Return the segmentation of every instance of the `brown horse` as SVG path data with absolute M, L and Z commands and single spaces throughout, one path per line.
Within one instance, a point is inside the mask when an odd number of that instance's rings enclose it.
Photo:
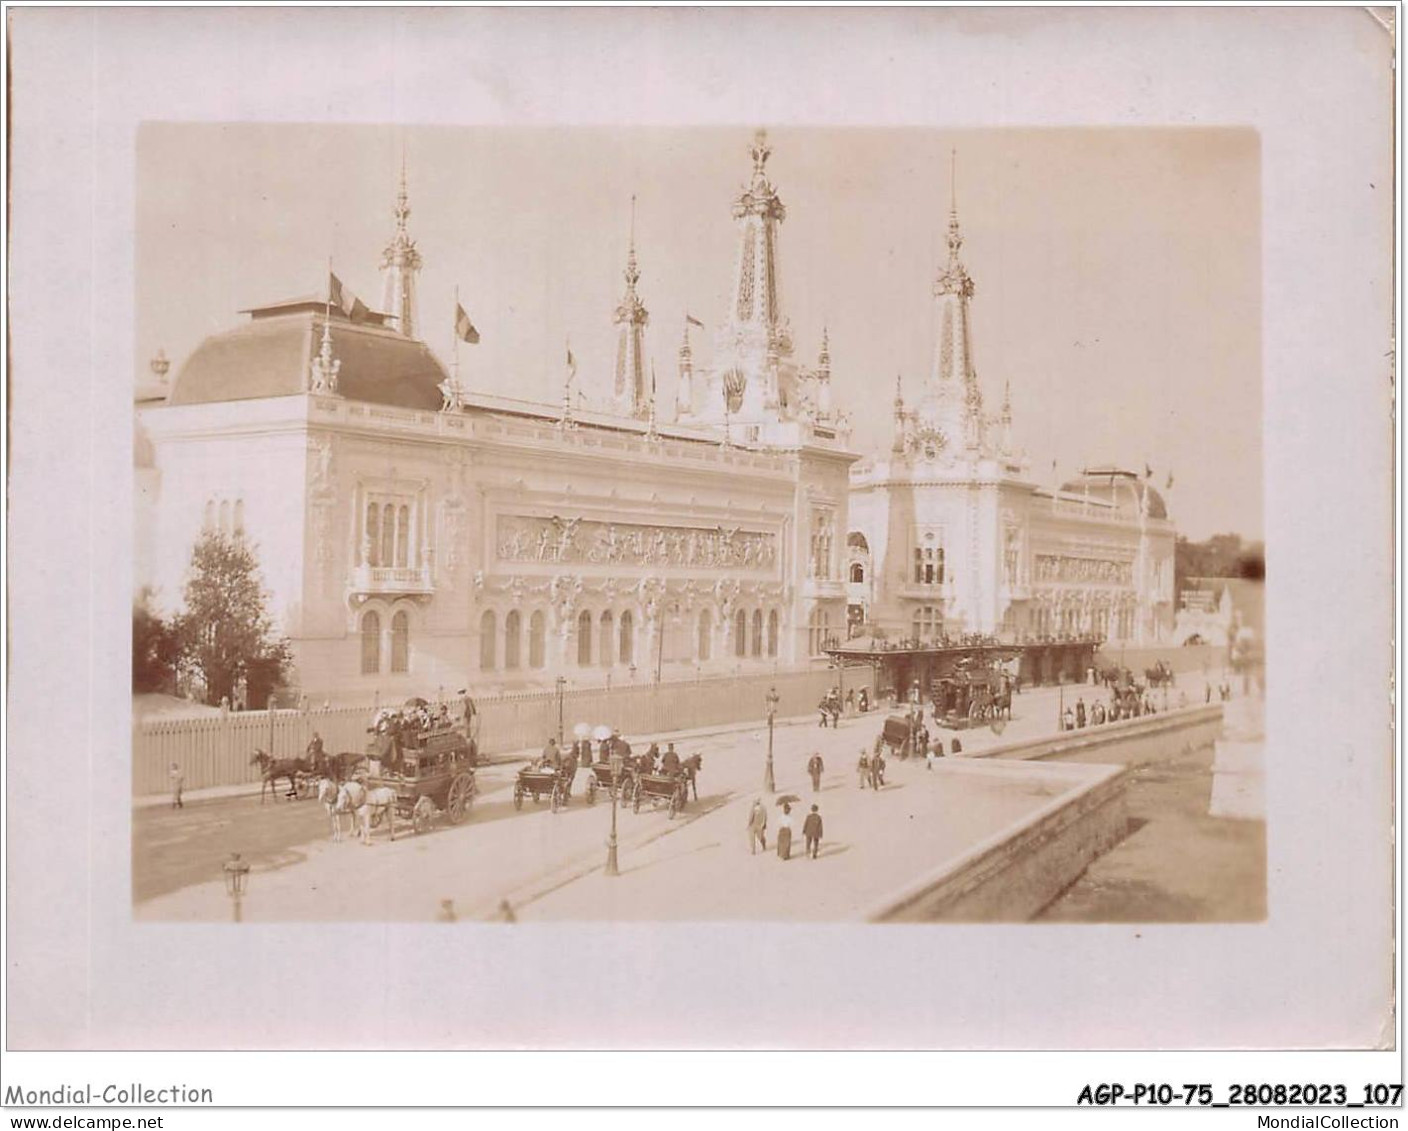
M 697 775 L 702 766 L 702 755 L 696 753 L 685 758 L 682 763 L 682 771 L 685 777 L 686 787 L 692 790 L 695 802 L 698 802 L 697 781 Z
M 262 777 L 260 800 L 263 805 L 267 788 L 277 799 L 277 783 L 280 778 L 287 778 L 289 785 L 289 790 L 285 796 L 292 800 L 297 797 L 297 776 L 309 774 L 310 767 L 305 759 L 275 759 L 261 750 L 257 750 L 249 764 L 259 766 Z

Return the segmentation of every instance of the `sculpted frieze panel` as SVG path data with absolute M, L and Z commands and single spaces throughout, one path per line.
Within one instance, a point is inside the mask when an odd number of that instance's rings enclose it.
M 1039 554 L 1035 560 L 1035 572 L 1039 581 L 1082 582 L 1097 582 L 1127 585 L 1132 584 L 1132 564 L 1127 562 L 1059 555 Z
M 656 568 L 714 568 L 768 570 L 775 564 L 778 555 L 775 534 L 717 527 L 711 529 L 605 522 L 574 518 L 507 515 L 498 518 L 496 551 L 499 561 L 562 564 L 620 565 Z

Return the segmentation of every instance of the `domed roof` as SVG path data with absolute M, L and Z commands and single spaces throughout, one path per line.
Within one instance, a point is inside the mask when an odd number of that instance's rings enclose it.
M 232 330 L 208 337 L 187 359 L 177 375 L 167 403 L 173 406 L 293 395 L 305 392 L 310 363 L 319 351 L 326 305 L 316 300 L 297 300 L 250 311 L 251 321 Z M 337 392 L 348 399 L 425 410 L 438 410 L 444 400 L 437 386 L 448 374 L 424 342 L 402 336 L 374 321 L 352 323 L 334 307 L 330 322 L 333 354 L 340 363 Z
M 1060 489 L 1062 493 L 1077 494 L 1138 512 L 1143 498 L 1147 493 L 1149 518 L 1167 519 L 1168 515 L 1165 502 L 1159 492 L 1151 486 L 1142 483 L 1136 473 L 1113 467 L 1086 468 L 1080 476 L 1063 484 Z

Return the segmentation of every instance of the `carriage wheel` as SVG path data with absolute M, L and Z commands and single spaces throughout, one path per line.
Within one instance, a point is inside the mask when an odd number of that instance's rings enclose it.
M 453 780 L 448 793 L 446 808 L 447 817 L 451 824 L 458 824 L 465 818 L 475 792 L 475 783 L 471 774 L 458 774 Z
M 588 805 L 594 805 L 596 802 L 596 795 L 598 787 L 595 779 L 591 778 L 588 782 L 587 787 L 586 798 Z
M 523 786 L 519 784 L 514 788 L 513 802 L 516 810 L 521 810 L 523 806 L 524 793 L 525 793 Z
M 1001 735 L 1005 729 L 1007 724 L 1007 720 L 995 712 L 989 724 L 993 733 Z
M 552 790 L 550 801 L 551 803 L 551 812 L 556 813 L 567 804 L 564 795 L 564 790 L 560 784 L 555 784 Z
M 682 803 L 679 791 L 677 790 L 670 795 L 669 808 L 669 818 L 673 819 L 677 813 L 682 807 Z
M 641 805 L 641 791 L 638 786 L 634 791 L 632 804 L 633 806 L 633 812 L 638 813 Z

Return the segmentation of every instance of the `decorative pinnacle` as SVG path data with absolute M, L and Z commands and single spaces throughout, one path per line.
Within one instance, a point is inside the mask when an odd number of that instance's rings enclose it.
M 1004 396 L 1002 406 L 1002 418 L 1010 422 L 1011 416 L 1010 387 L 1010 378 L 1004 381 Z
M 398 231 L 405 232 L 410 212 L 408 201 L 406 162 L 405 151 L 403 146 L 401 168 L 396 206 L 394 212 L 396 218 Z
M 951 151 L 951 202 L 949 222 L 948 244 L 950 251 L 950 261 L 955 262 L 963 242 L 959 227 L 956 192 L 956 149 Z
M 640 276 L 637 263 L 634 241 L 635 210 L 636 196 L 632 193 L 631 200 L 631 210 L 630 231 L 627 264 L 624 275 L 628 288 L 628 293 L 633 294 Z
M 149 363 L 151 371 L 159 381 L 164 381 L 167 374 L 170 368 L 170 363 L 162 348 L 160 347 Z
M 334 359 L 330 330 L 330 319 L 325 317 L 320 347 L 318 354 L 311 364 L 311 383 L 313 391 L 331 393 L 336 392 L 341 361 Z
M 902 377 L 898 373 L 896 378 L 894 406 L 897 414 L 902 413 L 904 403 L 902 395 Z
M 753 175 L 755 181 L 765 180 L 765 166 L 772 149 L 767 145 L 767 135 L 766 130 L 761 128 L 756 131 L 750 151 L 754 164 Z
M 828 328 L 824 322 L 823 329 L 823 333 L 818 362 L 818 369 L 829 373 L 830 365 L 829 340 Z

